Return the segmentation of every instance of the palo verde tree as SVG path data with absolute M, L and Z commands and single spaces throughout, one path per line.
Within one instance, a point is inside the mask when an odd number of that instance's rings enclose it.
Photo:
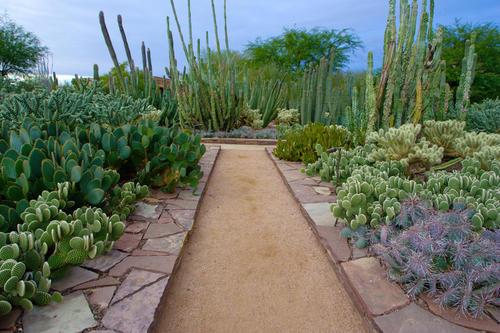
M 18 73 L 23 74 L 31 72 L 37 64 L 46 54 L 48 50 L 45 46 L 42 46 L 40 41 L 36 35 L 30 32 L 25 31 L 23 27 L 16 24 L 6 15 L 0 16 L 0 76 L 6 76 L 12 73 Z
M 333 69 L 341 69 L 346 66 L 349 60 L 349 55 L 362 45 L 358 36 L 350 29 L 337 30 L 333 29 L 315 28 L 308 30 L 304 28 L 295 28 L 291 29 L 285 28 L 283 33 L 279 36 L 271 37 L 265 40 L 258 38 L 253 42 L 249 43 L 245 52 L 251 65 L 259 66 L 267 64 L 271 62 L 274 63 L 290 73 L 294 73 L 302 71 L 311 64 L 314 66 L 318 64 L 321 58 L 328 58 L 333 49 L 335 55 Z

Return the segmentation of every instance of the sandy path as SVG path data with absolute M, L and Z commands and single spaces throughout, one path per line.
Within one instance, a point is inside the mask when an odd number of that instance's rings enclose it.
M 173 280 L 156 325 L 156 332 L 365 332 L 362 320 L 334 273 L 324 253 L 274 166 L 264 151 L 222 150 L 217 162 L 198 215 L 193 233 L 186 247 L 182 264 Z

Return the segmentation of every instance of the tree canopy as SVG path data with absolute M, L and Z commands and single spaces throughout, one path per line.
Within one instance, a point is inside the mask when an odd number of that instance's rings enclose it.
M 495 98 L 500 96 L 500 34 L 499 27 L 492 23 L 487 23 L 475 25 L 469 24 L 463 24 L 457 19 L 454 25 L 444 27 L 442 59 L 446 61 L 446 78 L 453 90 L 457 88 L 459 83 L 466 40 L 471 39 L 472 32 L 476 32 L 475 47 L 475 51 L 477 54 L 476 72 L 470 95 L 470 99 L 472 103 L 481 102 L 487 98 Z
M 303 28 L 295 28 L 291 29 L 285 28 L 283 33 L 279 36 L 271 37 L 265 40 L 258 38 L 253 42 L 249 43 L 245 52 L 250 64 L 257 66 L 274 63 L 288 72 L 293 73 L 303 70 L 311 64 L 316 65 L 322 57 L 328 57 L 332 51 L 335 53 L 335 69 L 341 69 L 346 66 L 349 60 L 349 55 L 362 45 L 360 38 L 349 29 L 338 30 L 332 29 L 314 28 L 310 30 Z
M 0 17 L 0 75 L 5 76 L 11 73 L 19 73 L 23 74 L 31 72 L 47 52 L 49 50 L 44 46 L 42 46 L 40 41 L 36 35 L 30 32 L 26 32 L 22 26 L 17 25 L 5 15 Z

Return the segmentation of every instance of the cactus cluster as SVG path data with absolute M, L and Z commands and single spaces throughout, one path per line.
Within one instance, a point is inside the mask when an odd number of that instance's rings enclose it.
M 278 109 L 278 114 L 276 120 L 275 119 L 275 124 L 282 124 L 291 125 L 295 124 L 299 122 L 299 113 L 298 109 L 280 109 L 279 111 Z
M 444 148 L 444 155 L 449 156 L 456 157 L 458 154 L 456 146 L 457 146 L 457 139 L 462 138 L 465 134 L 465 122 L 455 120 L 439 121 L 435 121 L 429 120 L 424 122 L 424 125 L 422 133 L 427 140 L 433 144 Z
M 500 134 L 500 99 L 497 98 L 496 100 L 488 99 L 479 104 L 475 104 L 470 107 L 466 112 L 467 118 L 467 129 L 470 131 L 493 133 Z
M 50 122 L 55 122 L 66 125 L 70 129 L 77 127 L 85 127 L 89 124 L 95 122 L 112 126 L 119 126 L 132 122 L 155 109 L 144 99 L 136 99 L 126 96 L 114 96 L 103 92 L 98 82 L 94 82 L 90 87 L 83 91 L 77 91 L 72 87 L 63 87 L 50 92 L 43 89 L 6 95 L 0 102 L 0 119 L 5 120 L 11 129 L 19 129 L 25 117 L 29 117 L 39 123 Z
M 346 148 L 350 145 L 351 135 L 348 130 L 341 126 L 334 125 L 326 126 L 321 123 L 314 123 L 290 132 L 282 138 L 278 139 L 277 147 L 273 151 L 274 155 L 281 159 L 292 161 L 301 161 L 306 164 L 313 163 L 318 157 L 318 153 L 316 150 L 316 145 L 319 144 L 323 147 L 342 147 Z
M 367 137 L 367 143 L 375 145 L 376 148 L 367 156 L 370 161 L 379 161 L 396 160 L 402 162 L 405 166 L 416 165 L 421 165 L 427 168 L 441 163 L 443 156 L 444 148 L 427 141 L 425 138 L 418 138 L 422 125 L 406 124 L 398 128 L 391 128 L 386 131 L 382 129 L 377 132 L 370 133 Z

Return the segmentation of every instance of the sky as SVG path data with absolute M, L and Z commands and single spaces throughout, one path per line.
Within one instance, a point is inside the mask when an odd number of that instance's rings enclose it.
M 172 9 L 168 0 L 140 0 L 0 0 L 0 13 L 6 11 L 9 17 L 28 31 L 34 32 L 51 51 L 52 70 L 61 75 L 92 75 L 94 62 L 99 65 L 100 73 L 107 72 L 113 66 L 101 32 L 98 17 L 99 10 L 104 11 L 108 29 L 120 62 L 127 61 L 116 20 L 118 14 L 122 14 L 124 27 L 135 64 L 141 64 L 141 42 L 151 49 L 154 75 L 165 76 L 164 66 L 168 65 L 168 40 L 166 32 L 166 17 L 170 15 L 176 55 L 180 65 L 185 64 L 177 29 L 173 24 Z M 350 28 L 357 34 L 365 46 L 350 57 L 349 70 L 365 70 L 368 50 L 374 51 L 375 67 L 380 66 L 383 55 L 383 37 L 387 18 L 388 0 L 227 0 L 227 14 L 230 49 L 243 51 L 248 42 L 260 37 L 264 39 L 281 34 L 284 27 L 341 29 Z M 450 26 L 458 18 L 464 23 L 476 24 L 490 22 L 500 25 L 500 0 L 436 0 L 434 23 Z M 200 38 L 205 46 L 205 33 L 207 30 L 213 47 L 214 31 L 210 0 L 191 0 L 193 33 L 194 38 Z M 176 0 L 175 4 L 184 35 L 188 35 L 187 0 Z M 223 0 L 215 0 L 220 39 L 223 43 Z

